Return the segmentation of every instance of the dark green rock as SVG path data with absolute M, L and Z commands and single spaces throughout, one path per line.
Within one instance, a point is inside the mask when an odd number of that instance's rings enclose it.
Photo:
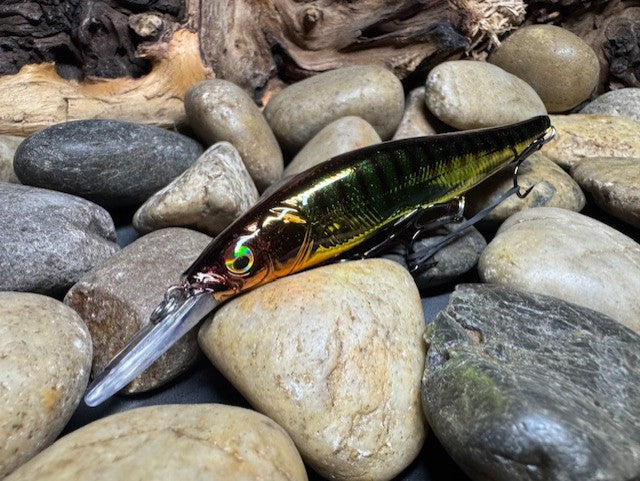
M 475 480 L 556 480 L 640 480 L 640 336 L 605 315 L 555 298 L 489 285 L 460 285 L 451 296 L 449 304 L 428 328 L 425 337 L 428 344 L 427 360 L 423 382 L 423 407 L 433 431 L 458 464 Z
M 116 207 L 140 204 L 188 168 L 202 154 L 202 148 L 198 142 L 180 134 L 148 125 L 112 120 L 80 120 L 57 124 L 29 136 L 19 145 L 14 158 L 14 170 L 20 181 L 24 184 L 65 192 L 91 200 L 105 207 Z

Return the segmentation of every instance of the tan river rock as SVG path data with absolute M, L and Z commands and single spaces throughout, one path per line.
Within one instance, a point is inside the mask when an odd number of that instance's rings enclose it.
M 258 410 L 272 418 L 288 431 L 306 461 L 326 478 L 338 480 L 390 480 L 415 458 L 423 443 L 425 432 L 420 402 L 420 389 L 425 350 L 423 339 L 424 319 L 419 292 L 407 270 L 384 258 L 327 265 L 280 279 L 228 302 L 199 331 L 200 346 L 216 366 Z
M 13 160 L 15 152 L 20 144 L 24 139 L 23 137 L 4 135 L 0 135 L 0 181 L 5 182 L 20 183 L 13 169 Z
M 192 405 L 163 405 L 135 409 L 100 419 L 64 437 L 8 477 L 4 481 L 114 481 L 118 480 L 137 481 L 229 481 L 306 481 L 307 477 L 303 463 L 293 443 L 285 431 L 270 419 L 256 412 L 236 407 L 213 404 Z
M 571 114 L 569 115 L 554 115 L 550 116 L 552 124 L 557 130 L 557 136 L 555 140 L 543 146 L 541 152 L 548 158 L 568 170 L 576 163 L 584 158 L 591 157 L 640 157 L 640 123 L 626 117 L 602 115 L 580 114 Z
M 10 292 L 0 292 L 0 479 L 19 466 L 54 441 L 69 420 L 79 403 L 89 380 L 92 355 L 92 345 L 89 331 L 77 313 L 57 300 L 39 294 Z
M 524 210 L 512 216 L 504 222 L 481 256 L 478 267 L 483 282 L 496 283 L 557 297 L 601 312 L 608 315 L 640 334 L 640 304 L 638 294 L 640 283 L 640 244 L 612 228 L 589 217 L 567 210 L 547 207 Z

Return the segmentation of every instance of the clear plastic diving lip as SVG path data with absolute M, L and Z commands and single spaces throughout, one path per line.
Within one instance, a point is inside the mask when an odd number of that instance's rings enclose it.
M 85 403 L 91 407 L 95 407 L 114 395 L 145 370 L 183 336 L 193 328 L 208 314 L 215 308 L 218 303 L 208 292 L 187 297 L 162 317 L 155 323 L 150 323 L 137 334 L 110 362 L 91 384 L 88 388 L 84 398 Z

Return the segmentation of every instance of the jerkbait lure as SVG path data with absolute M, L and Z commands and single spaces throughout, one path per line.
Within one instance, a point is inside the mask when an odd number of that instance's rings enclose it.
M 526 157 L 554 137 L 554 131 L 547 116 L 540 116 L 516 124 L 500 127 L 392 141 L 364 148 L 338 156 L 295 176 L 264 198 L 217 236 L 184 274 L 180 284 L 169 288 L 164 300 L 152 314 L 151 321 L 111 362 L 90 387 L 84 399 L 89 406 L 96 406 L 117 392 L 147 367 L 221 302 L 281 277 L 341 258 L 371 257 L 397 238 L 401 232 L 410 232 L 409 243 L 439 219 L 448 221 L 461 215 L 463 194 L 509 164 L 514 164 L 514 186 L 501 200 L 514 193 L 523 196 L 517 185 L 517 168 Z M 408 256 L 410 270 L 417 271 L 428 259 L 424 257 Z

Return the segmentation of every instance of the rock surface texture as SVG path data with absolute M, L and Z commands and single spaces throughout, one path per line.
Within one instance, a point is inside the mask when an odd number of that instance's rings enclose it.
M 8 474 L 54 441 L 78 406 L 89 379 L 92 355 L 92 345 L 89 333 L 83 321 L 74 311 L 58 301 L 38 294 L 10 292 L 0 292 L 0 441 L 0 479 Z
M 581 109 L 579 113 L 588 114 L 595 114 L 628 117 L 640 123 L 640 88 L 625 88 L 614 90 L 604 93 Z
M 307 462 L 323 475 L 331 479 L 348 480 L 390 480 L 413 460 L 421 448 L 425 433 L 420 406 L 420 378 L 424 363 L 424 347 L 421 337 L 425 325 L 419 294 L 411 277 L 403 268 L 388 260 L 373 259 L 329 265 L 280 279 L 228 302 L 200 329 L 199 344 L 215 365 L 257 409 L 271 417 L 286 429 Z
M 546 110 L 542 101 L 532 87 L 522 80 L 494 65 L 480 61 L 461 60 L 441 63 L 430 71 L 425 84 L 425 101 L 428 108 L 437 118 L 446 124 L 462 130 L 503 125 L 524 120 L 540 115 L 546 115 Z
M 106 207 L 118 207 L 142 203 L 152 194 L 163 187 L 193 163 L 202 152 L 202 147 L 195 140 L 177 133 L 147 125 L 111 120 L 81 120 L 57 124 L 30 135 L 21 144 L 15 154 L 14 169 L 21 183 L 64 192 L 86 198 Z
M 283 429 L 267 417 L 246 409 L 215 404 L 164 405 L 135 409 L 98 420 L 60 439 L 52 446 L 8 477 L 5 481 L 69 481 L 80 480 L 109 481 L 121 479 L 136 480 L 172 481 L 177 479 L 222 481 L 227 480 L 250 481 L 270 480 L 279 481 L 307 481 L 307 476 L 302 461 L 291 440 Z
M 433 118 L 433 114 L 428 111 L 425 102 L 425 87 L 420 87 L 413 90 L 407 95 L 404 113 L 396 131 L 393 136 L 393 140 L 436 134 L 437 132 L 433 124 L 437 119 Z
M 87 324 L 92 336 L 94 347 L 93 373 L 98 374 L 138 331 L 149 324 L 149 317 L 158 304 L 162 301 L 164 293 L 169 286 L 179 282 L 181 274 L 198 256 L 211 240 L 209 236 L 186 229 L 173 228 L 159 230 L 140 238 L 81 278 L 66 295 L 65 303 L 77 311 Z M 196 332 L 192 331 L 179 341 L 144 372 L 130 383 L 123 391 L 129 393 L 146 391 L 162 385 L 182 372 L 195 361 L 199 351 L 196 340 Z
M 387 69 L 377 66 L 354 66 L 329 71 L 290 85 L 271 99 L 264 110 L 265 115 L 283 149 L 293 155 L 326 125 L 342 117 L 349 116 L 358 116 L 370 123 L 383 140 L 391 138 L 401 119 L 404 107 L 404 95 L 402 86 L 398 78 Z
M 0 290 L 25 291 L 60 296 L 85 273 L 117 251 L 115 228 L 112 219 L 104 209 L 86 200 L 63 193 L 21 185 L 0 182 Z
M 636 227 L 640 228 L 640 158 L 588 158 L 574 164 L 571 170 L 571 174 L 582 187 L 593 196 L 596 204 L 605 211 Z
M 258 192 L 237 150 L 227 142 L 220 142 L 207 149 L 197 161 L 182 174 L 147 200 L 134 215 L 133 224 L 137 230 L 144 233 L 162 228 L 178 226 L 189 227 L 214 236 L 221 232 L 238 217 L 258 201 Z
M 381 142 L 380 137 L 371 125 L 363 119 L 353 116 L 347 116 L 339 119 L 322 128 L 297 154 L 285 169 L 283 176 L 295 175 L 340 154 Z
M 0 135 L 0 182 L 5 182 L 20 183 L 13 169 L 13 160 L 15 152 L 24 139 L 23 137 L 6 135 Z
M 640 244 L 612 228 L 591 218 L 563 209 L 541 207 L 525 210 L 510 217 L 500 228 L 481 256 L 478 266 L 481 279 L 486 282 L 502 284 L 553 296 L 603 312 L 640 334 L 640 303 L 638 299 L 638 287 L 640 283 Z
M 185 109 L 189 123 L 201 139 L 208 145 L 223 141 L 231 143 L 239 152 L 249 173 L 260 191 L 264 190 L 282 175 L 283 161 L 281 150 L 275 137 L 264 117 L 252 99 L 242 88 L 228 81 L 220 79 L 203 81 L 191 88 L 185 95 Z
M 472 479 L 485 481 L 542 480 L 564 481 L 601 479 L 622 481 L 640 478 L 640 404 L 636 401 L 640 395 L 640 337 L 605 315 L 555 298 L 494 286 L 461 284 L 451 296 L 447 307 L 427 329 L 425 337 L 429 345 L 423 382 L 423 404 L 427 418 L 435 433 L 447 450 Z
M 600 69 L 598 58 L 592 48 L 579 37 L 566 29 L 552 25 L 531 25 L 515 30 L 491 55 L 488 61 L 525 81 L 538 93 L 546 108 L 551 113 L 562 112 L 572 109 L 588 98 L 598 84 Z
M 555 140 L 543 146 L 540 152 L 568 171 L 577 162 L 586 157 L 640 157 L 640 123 L 627 118 L 603 115 L 576 114 L 551 116 L 551 122 L 558 132 Z

